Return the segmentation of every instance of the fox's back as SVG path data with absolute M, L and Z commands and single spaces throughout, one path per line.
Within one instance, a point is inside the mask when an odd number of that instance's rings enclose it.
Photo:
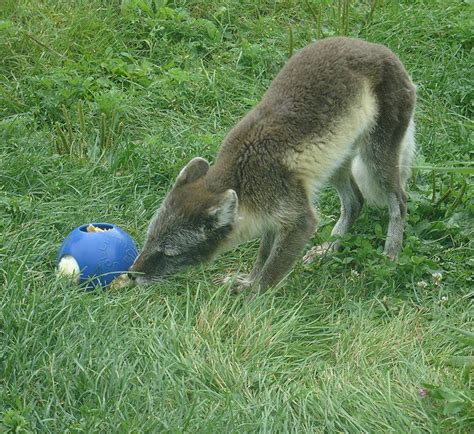
M 356 39 L 337 37 L 322 40 L 309 45 L 297 52 L 286 64 L 274 80 L 262 99 L 257 110 L 272 112 L 281 121 L 285 120 L 288 126 L 294 125 L 301 136 L 310 133 L 314 130 L 321 132 L 342 117 L 355 105 L 359 104 L 359 99 L 364 92 L 375 93 L 375 88 L 382 85 L 385 80 L 398 80 L 402 86 L 412 87 L 411 81 L 401 62 L 387 47 Z
M 242 174 L 254 178 L 256 169 L 281 165 L 300 178 L 306 184 L 314 184 L 314 176 L 320 176 L 321 185 L 342 159 L 346 158 L 358 136 L 374 124 L 380 108 L 377 93 L 397 87 L 401 93 L 415 93 L 409 76 L 399 59 L 385 46 L 351 38 L 337 37 L 322 40 L 305 47 L 293 55 L 273 81 L 257 106 L 252 110 L 233 128 L 224 141 L 220 154 L 223 159 L 233 159 L 236 165 L 240 165 Z

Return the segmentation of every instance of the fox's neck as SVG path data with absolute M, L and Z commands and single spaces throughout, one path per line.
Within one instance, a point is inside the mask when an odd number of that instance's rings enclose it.
M 237 193 L 239 201 L 239 206 L 238 217 L 228 238 L 221 247 L 220 253 L 222 253 L 244 243 L 254 239 L 261 235 L 265 225 L 265 221 L 260 214 L 251 209 L 248 199 L 245 195 L 245 190 L 241 185 L 241 179 L 238 172 L 238 162 L 233 160 L 237 158 L 235 152 L 227 152 L 221 149 L 219 155 L 206 176 L 206 182 L 209 188 L 217 194 L 222 193 L 229 189 L 233 189 Z
M 217 192 L 222 192 L 230 188 L 236 191 L 240 202 L 246 202 L 242 189 L 242 168 L 240 167 L 242 163 L 242 144 L 250 142 L 255 142 L 256 138 L 252 132 L 254 125 L 262 116 L 255 107 L 235 126 L 231 129 L 224 139 L 220 147 L 215 163 L 211 167 L 207 175 L 210 188 Z
M 243 207 L 240 207 L 237 220 L 233 226 L 232 230 L 225 241 L 221 245 L 217 254 L 221 254 L 234 248 L 242 244 L 260 237 L 263 232 L 267 229 L 270 224 L 270 222 L 262 216 L 250 211 Z
M 237 165 L 226 156 L 220 154 L 214 164 L 210 168 L 206 176 L 206 183 L 209 189 L 216 193 L 222 193 L 229 189 L 233 189 L 237 194 L 239 198 L 239 201 L 243 199 L 240 196 L 240 185 L 237 172 Z

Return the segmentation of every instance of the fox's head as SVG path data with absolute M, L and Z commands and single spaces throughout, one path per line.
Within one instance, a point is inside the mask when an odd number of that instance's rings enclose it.
M 205 177 L 209 169 L 209 163 L 201 158 L 193 158 L 179 174 L 173 187 L 150 222 L 143 248 L 129 271 L 129 277 L 138 284 L 147 284 L 161 280 L 189 266 L 199 264 L 210 260 L 224 243 L 232 230 L 238 215 L 238 200 L 236 191 L 229 189 L 221 193 L 212 192 L 206 184 Z

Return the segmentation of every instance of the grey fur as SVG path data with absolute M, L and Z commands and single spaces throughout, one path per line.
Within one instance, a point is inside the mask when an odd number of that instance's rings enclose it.
M 250 287 L 261 290 L 278 284 L 301 254 L 317 225 L 317 216 L 311 204 L 314 195 L 329 181 L 335 186 L 341 200 L 341 215 L 333 231 L 333 235 L 342 235 L 348 231 L 359 213 L 364 200 L 388 207 L 390 221 L 384 252 L 394 260 L 401 249 L 406 211 L 406 195 L 404 189 L 414 151 L 412 118 L 415 104 L 415 89 L 407 72 L 396 56 L 387 47 L 354 39 L 338 37 L 326 39 L 303 48 L 290 59 L 275 79 L 259 104 L 232 129 L 224 140 L 214 165 L 210 167 L 203 159 L 193 159 L 181 173 L 150 226 L 144 248 L 130 271 L 142 273 L 137 282 L 145 283 L 175 272 L 184 267 L 211 259 L 214 255 L 260 235 L 262 239 L 255 267 L 246 278 L 235 280 L 240 288 Z M 170 257 L 165 254 L 167 244 L 176 255 Z

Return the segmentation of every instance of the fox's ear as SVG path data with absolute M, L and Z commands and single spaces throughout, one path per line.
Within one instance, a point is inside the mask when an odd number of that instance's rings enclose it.
M 192 182 L 202 177 L 208 172 L 209 168 L 209 164 L 204 158 L 196 157 L 191 160 L 181 171 L 178 176 L 176 180 L 176 185 L 182 185 L 187 183 Z
M 238 198 L 236 192 L 231 189 L 227 189 L 223 194 L 220 203 L 216 206 L 212 207 L 209 211 L 209 215 L 214 217 L 216 220 L 216 227 L 221 227 L 233 224 L 237 220 L 238 216 Z

